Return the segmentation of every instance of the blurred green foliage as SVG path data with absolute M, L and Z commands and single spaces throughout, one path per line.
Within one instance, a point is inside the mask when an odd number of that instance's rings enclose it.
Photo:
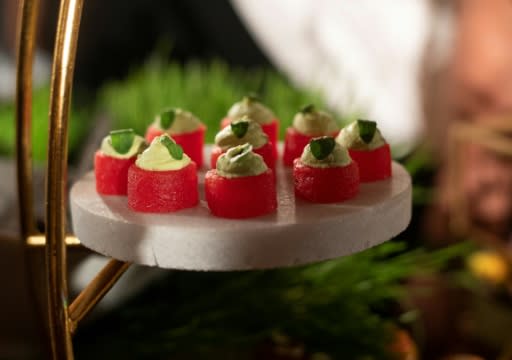
M 206 64 L 193 62 L 183 65 L 176 63 L 166 63 L 154 57 L 139 69 L 134 71 L 125 80 L 109 83 L 102 88 L 97 104 L 89 103 L 82 107 L 72 106 L 69 131 L 69 149 L 71 158 L 77 153 L 94 120 L 93 115 L 97 110 L 104 111 L 112 118 L 113 128 L 132 128 L 142 135 L 158 112 L 168 106 L 182 107 L 195 113 L 208 127 L 206 138 L 208 142 L 212 142 L 221 121 L 232 104 L 248 93 L 257 92 L 265 103 L 274 111 L 281 121 L 281 136 L 290 124 L 295 113 L 306 104 L 313 103 L 325 109 L 325 103 L 320 95 L 312 91 L 296 89 L 283 75 L 271 69 L 258 69 L 252 70 L 234 69 L 219 60 Z M 43 162 L 46 158 L 46 149 L 48 138 L 48 120 L 49 86 L 34 90 L 32 133 L 33 157 L 36 162 Z M 0 104 L 0 125 L 3 130 L 0 134 L 0 155 L 13 156 L 15 149 L 14 103 Z M 354 119 L 354 116 L 336 116 L 339 121 L 344 122 Z M 81 97 L 75 90 L 75 98 Z
M 50 91 L 48 85 L 34 91 L 32 109 L 33 116 L 32 123 L 32 150 L 33 158 L 36 163 L 41 163 L 45 161 L 47 155 L 48 127 L 49 99 Z M 0 137 L 0 155 L 13 156 L 15 152 L 15 134 L 16 130 L 15 123 L 15 108 L 12 102 L 7 104 L 0 104 Z M 71 157 L 77 152 L 90 126 L 87 115 L 92 112 L 84 110 L 78 110 L 73 108 L 71 112 L 69 131 L 69 148 Z
M 179 358 L 178 354 L 187 353 L 187 359 L 214 359 L 215 349 L 221 354 L 219 358 L 229 359 L 223 349 L 246 349 L 248 354 L 275 334 L 283 334 L 304 345 L 307 353 L 327 353 L 334 359 L 386 359 L 391 339 L 390 319 L 376 311 L 386 304 L 399 302 L 405 297 L 407 290 L 402 281 L 415 274 L 437 271 L 449 261 L 467 252 L 470 246 L 464 244 L 434 252 L 419 250 L 407 251 L 405 243 L 389 242 L 359 254 L 312 265 L 287 269 L 233 273 L 174 272 L 122 307 L 111 313 L 93 326 L 77 336 L 78 358 L 86 359 L 100 352 L 104 358 L 135 355 L 140 358 Z M 109 347 L 105 347 L 96 340 L 108 336 Z M 244 359 L 239 352 L 233 359 Z
M 405 158 L 400 160 L 411 176 L 413 181 L 413 204 L 417 207 L 430 205 L 434 201 L 435 197 L 435 190 L 432 184 L 433 180 L 433 175 L 436 170 L 436 164 L 430 151 L 424 147 L 418 147 Z
M 320 95 L 312 91 L 296 89 L 284 76 L 271 69 L 244 70 L 231 68 L 223 62 L 215 61 L 206 64 L 193 62 L 183 65 L 176 63 L 166 63 L 153 59 L 134 72 L 125 80 L 107 85 L 101 93 L 101 103 L 104 109 L 113 119 L 113 128 L 125 128 L 130 127 L 143 134 L 158 112 L 169 106 L 187 109 L 199 117 L 208 127 L 206 138 L 211 143 L 219 127 L 219 123 L 233 103 L 240 100 L 244 95 L 253 92 L 258 93 L 264 103 L 272 109 L 281 121 L 281 135 L 285 134 L 284 129 L 289 126 L 295 113 L 306 104 L 313 103 L 320 107 L 325 107 L 325 103 Z

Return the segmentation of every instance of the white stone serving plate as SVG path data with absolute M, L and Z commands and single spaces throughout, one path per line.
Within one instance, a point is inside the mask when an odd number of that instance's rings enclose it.
M 403 231 L 410 222 L 412 207 L 412 189 L 410 176 L 400 164 L 393 162 L 393 176 L 387 180 L 361 185 L 359 196 L 345 202 L 336 204 L 314 204 L 295 198 L 291 169 L 277 165 L 278 209 L 275 214 L 246 220 L 232 220 L 214 217 L 209 211 L 204 197 L 203 184 L 205 171 L 200 171 L 200 203 L 197 207 L 167 214 L 150 214 L 136 213 L 128 208 L 126 196 L 101 196 L 96 192 L 94 174 L 89 173 L 72 186 L 70 197 L 73 229 L 83 245 L 97 252 L 120 260 L 164 268 L 192 270 L 240 270 L 273 268 L 297 265 L 329 259 L 356 253 L 386 241 Z

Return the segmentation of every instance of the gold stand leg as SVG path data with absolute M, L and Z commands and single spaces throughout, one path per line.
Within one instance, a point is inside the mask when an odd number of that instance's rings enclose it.
M 68 298 L 66 258 L 66 202 L 67 156 L 68 122 L 77 43 L 83 0 L 62 0 L 60 7 L 52 71 L 50 103 L 48 157 L 46 195 L 46 250 L 49 314 L 49 321 L 53 359 L 73 359 L 73 355 L 70 324 L 68 320 Z
M 35 234 L 35 221 L 33 207 L 33 190 L 31 144 L 32 95 L 32 70 L 34 59 L 34 55 L 36 40 L 36 35 L 37 19 L 39 11 L 39 0 L 21 0 L 19 9 L 17 49 L 17 73 L 16 96 L 16 128 L 17 136 L 16 147 L 18 195 L 19 205 L 19 213 L 21 232 L 24 241 L 28 236 Z
M 17 190 L 19 209 L 20 239 L 23 247 L 24 261 L 29 299 L 33 302 L 35 319 L 40 333 L 38 338 L 45 353 L 49 354 L 49 336 L 45 311 L 46 305 L 39 295 L 39 279 L 40 269 L 36 268 L 41 261 L 40 253 L 34 253 L 27 244 L 27 239 L 37 234 L 33 203 L 33 187 L 31 145 L 32 99 L 32 73 L 36 41 L 36 31 L 40 4 L 40 0 L 21 0 L 19 4 L 17 24 L 17 68 L 16 99 L 15 103 L 16 111 L 16 138 Z
M 31 142 L 32 96 L 32 70 L 36 40 L 36 29 L 40 0 L 21 0 L 19 9 L 18 30 L 18 54 L 16 104 L 16 123 L 17 175 L 21 236 L 25 250 L 28 273 L 31 274 L 35 252 L 44 248 L 46 253 L 46 267 L 50 342 L 52 359 L 73 359 L 73 351 L 71 337 L 79 321 L 88 314 L 127 269 L 131 264 L 115 260 L 111 260 L 74 302 L 68 311 L 67 267 L 66 258 L 68 246 L 75 248 L 81 245 L 75 236 L 65 236 L 67 156 L 67 132 L 77 41 L 83 0 L 62 0 L 60 8 L 52 72 L 50 104 L 50 121 L 46 191 L 46 234 L 39 234 L 36 229 L 33 205 Z M 30 285 L 34 285 L 34 278 L 29 278 Z
M 46 184 L 46 234 L 39 234 L 36 228 L 33 208 L 31 142 L 32 70 L 36 40 L 36 28 L 40 0 L 21 0 L 19 9 L 17 86 L 16 95 L 16 123 L 17 175 L 21 233 L 28 266 L 28 273 L 31 273 L 34 257 L 39 249 L 45 249 L 48 303 L 49 339 L 52 359 L 73 359 L 72 335 L 80 320 L 90 312 L 131 264 L 112 259 L 68 308 L 67 267 L 67 247 L 80 248 L 80 242 L 75 236 L 66 236 L 66 203 L 67 153 L 68 125 L 77 42 L 83 0 L 61 0 L 54 54 L 51 84 L 47 175 Z M 33 277 L 29 280 L 34 289 Z
M 83 319 L 105 295 L 129 267 L 132 264 L 113 259 L 107 264 L 93 280 L 79 295 L 71 304 L 69 310 L 69 314 L 71 326 L 71 330 L 74 334 L 79 321 Z

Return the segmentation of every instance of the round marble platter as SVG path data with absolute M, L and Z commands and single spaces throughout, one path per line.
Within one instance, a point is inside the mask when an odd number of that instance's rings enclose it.
M 136 213 L 128 208 L 126 196 L 101 196 L 96 192 L 94 174 L 88 173 L 72 186 L 70 197 L 73 230 L 83 245 L 101 254 L 121 260 L 144 265 L 173 269 L 221 271 L 278 268 L 326 260 L 359 252 L 386 241 L 404 231 L 410 222 L 412 207 L 412 189 L 410 176 L 400 164 L 393 163 L 393 176 L 389 179 L 372 183 L 361 184 L 360 193 L 353 199 L 338 204 L 312 204 L 295 197 L 291 169 L 285 168 L 279 162 L 277 170 L 278 209 L 275 214 L 244 220 L 232 220 L 214 217 L 209 211 L 204 196 L 203 185 L 205 170 L 199 173 L 200 204 L 196 207 L 169 214 L 152 214 Z

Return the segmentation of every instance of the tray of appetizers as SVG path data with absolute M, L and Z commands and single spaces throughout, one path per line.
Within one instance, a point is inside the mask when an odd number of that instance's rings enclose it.
M 83 245 L 107 256 L 140 264 L 165 268 L 195 270 L 238 270 L 271 268 L 296 265 L 329 259 L 358 252 L 388 240 L 403 231 L 410 221 L 412 192 L 410 176 L 400 164 L 391 161 L 389 146 L 373 121 L 359 120 L 340 130 L 330 115 L 311 106 L 301 109 L 294 118 L 293 125 L 286 132 L 284 144 L 277 149 L 278 120 L 270 110 L 254 98 L 247 97 L 234 105 L 223 120 L 214 145 L 204 145 L 205 126 L 191 113 L 180 109 L 166 109 L 157 116 L 142 138 L 129 129 L 113 131 L 105 137 L 94 159 L 95 169 L 73 185 L 70 195 L 73 229 Z

